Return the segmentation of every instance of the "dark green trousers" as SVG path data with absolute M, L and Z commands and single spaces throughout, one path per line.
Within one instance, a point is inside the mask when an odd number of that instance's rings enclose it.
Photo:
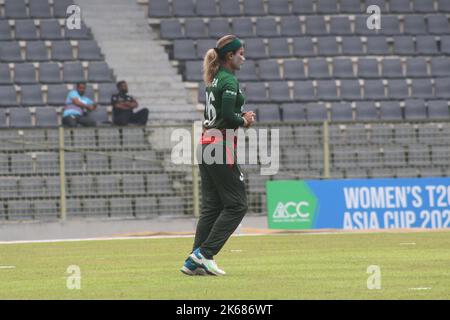
M 226 164 L 207 164 L 201 163 L 199 167 L 201 177 L 202 205 L 200 217 L 197 226 L 193 249 L 200 248 L 200 252 L 207 258 L 210 259 L 218 253 L 239 225 L 247 211 L 247 200 L 245 188 L 244 177 L 236 163 L 231 166 Z

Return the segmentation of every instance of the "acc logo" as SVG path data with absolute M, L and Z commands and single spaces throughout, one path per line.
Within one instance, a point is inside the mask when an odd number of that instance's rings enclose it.
M 281 202 L 278 203 L 273 214 L 273 218 L 293 218 L 297 216 L 304 219 L 309 218 L 310 214 L 309 212 L 305 212 L 301 209 L 308 206 L 309 208 L 309 203 L 305 201 L 301 201 L 297 203 L 293 202 L 288 202 L 284 204 Z

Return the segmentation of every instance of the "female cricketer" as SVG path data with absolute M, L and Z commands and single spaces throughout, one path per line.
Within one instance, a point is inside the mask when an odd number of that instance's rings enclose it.
M 225 130 L 233 132 L 239 127 L 249 128 L 255 121 L 255 113 L 251 111 L 243 113 L 243 107 L 245 100 L 234 72 L 240 69 L 244 61 L 244 49 L 240 40 L 235 35 L 228 35 L 219 39 L 216 44 L 216 48 L 208 50 L 204 58 L 203 67 L 203 77 L 206 87 L 206 103 L 204 113 L 205 118 L 200 148 L 203 152 L 207 146 L 213 143 L 218 143 L 222 145 L 224 152 L 224 161 L 218 161 L 208 164 L 204 161 L 200 162 L 199 167 L 201 178 L 202 202 L 201 212 L 197 227 L 192 253 L 186 260 L 180 271 L 188 275 L 225 275 L 225 272 L 218 267 L 213 258 L 218 253 L 241 222 L 247 210 L 247 201 L 244 181 L 244 177 L 236 161 L 236 136 L 232 138 L 233 157 L 231 161 L 228 157 L 230 152 Z M 217 134 L 213 135 L 207 135 L 213 128 L 216 133 L 218 129 L 222 134 L 222 138 L 217 138 Z

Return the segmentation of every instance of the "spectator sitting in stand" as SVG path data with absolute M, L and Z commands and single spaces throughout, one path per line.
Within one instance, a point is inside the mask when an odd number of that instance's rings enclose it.
M 64 108 L 62 121 L 64 126 L 71 127 L 75 127 L 79 124 L 83 126 L 91 127 L 96 126 L 96 121 L 89 117 L 89 112 L 96 109 L 96 104 L 90 99 L 84 95 L 86 88 L 86 83 L 76 83 L 76 90 L 71 90 L 68 94 L 66 99 Z
M 130 123 L 141 125 L 146 125 L 148 119 L 148 115 L 149 111 L 145 108 L 137 112 L 132 111 L 138 107 L 137 101 L 132 96 L 128 95 L 128 86 L 125 81 L 121 81 L 117 83 L 117 88 L 119 92 L 111 96 L 111 103 L 113 107 L 113 123 L 118 126 L 126 126 Z

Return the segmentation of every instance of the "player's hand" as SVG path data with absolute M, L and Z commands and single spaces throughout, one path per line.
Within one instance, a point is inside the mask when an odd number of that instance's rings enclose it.
M 248 111 L 243 114 L 243 116 L 247 123 L 248 124 L 243 127 L 247 128 L 251 127 L 256 120 L 256 114 L 252 111 Z

